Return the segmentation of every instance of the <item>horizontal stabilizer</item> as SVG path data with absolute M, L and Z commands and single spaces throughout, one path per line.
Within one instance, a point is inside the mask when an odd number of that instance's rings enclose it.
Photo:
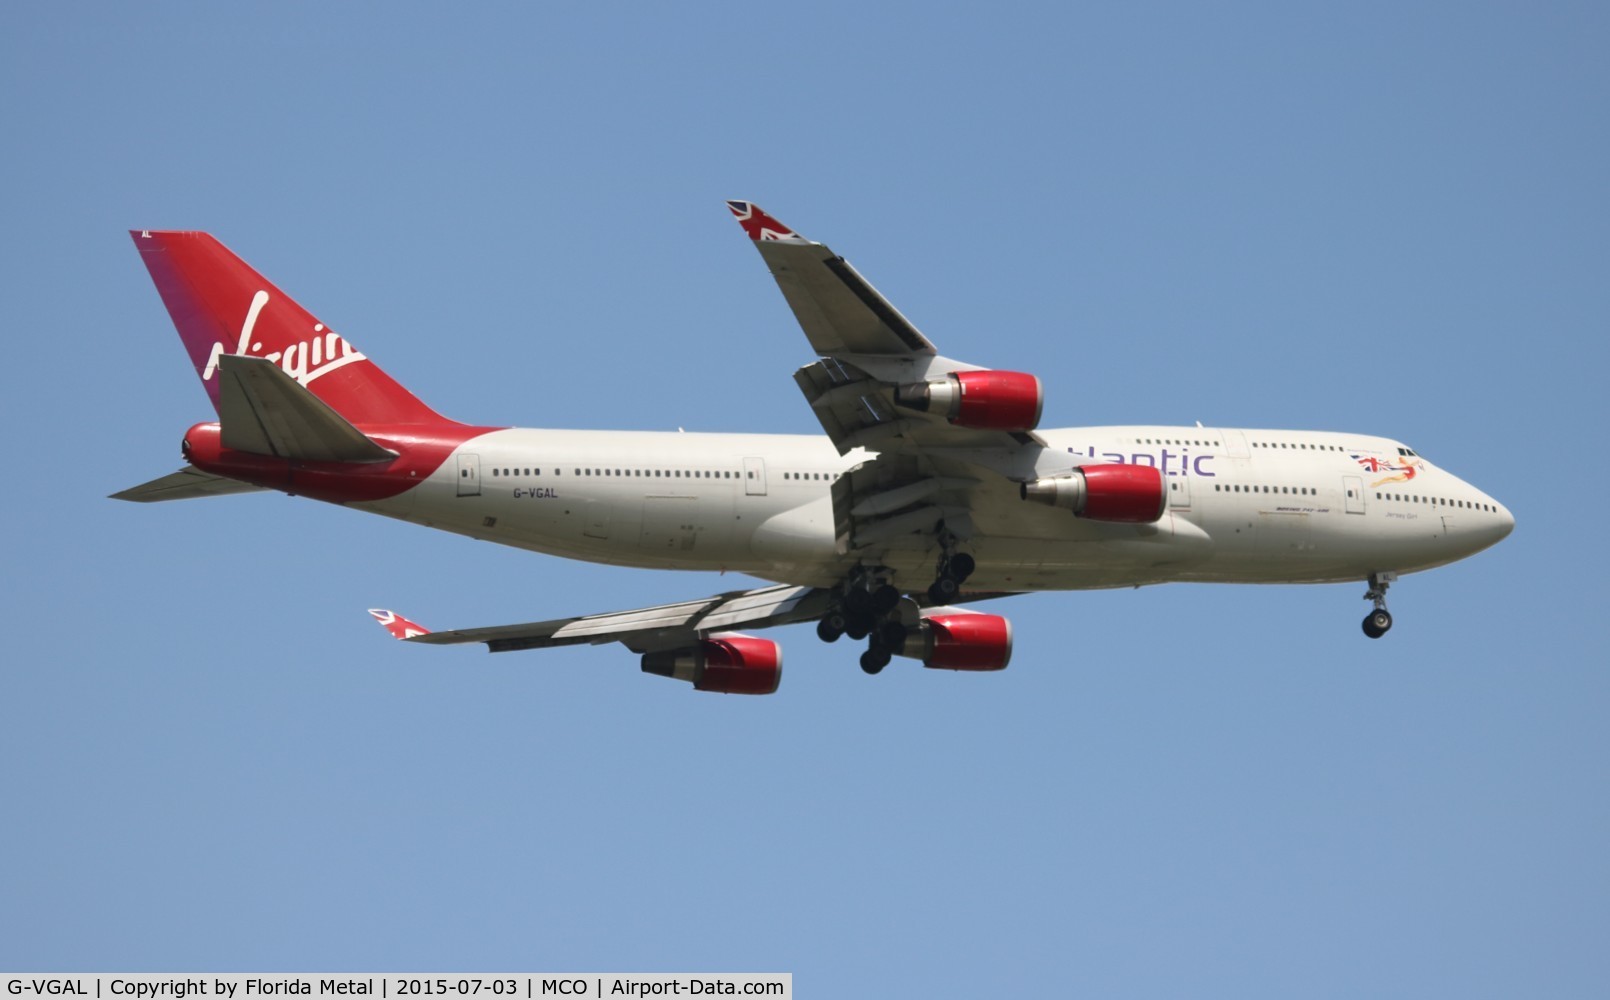
M 110 498 L 135 502 L 151 502 L 186 499 L 264 491 L 265 488 L 225 477 L 204 472 L 192 466 L 188 466 L 176 472 L 114 494 Z
M 248 453 L 305 461 L 367 463 L 391 461 L 397 454 L 377 444 L 271 360 L 240 355 L 225 355 L 219 358 L 221 443 L 224 447 Z

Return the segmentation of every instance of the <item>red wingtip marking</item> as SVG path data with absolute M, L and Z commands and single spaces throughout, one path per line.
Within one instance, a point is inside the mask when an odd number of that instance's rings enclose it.
M 787 239 L 800 239 L 799 235 L 752 203 L 738 200 L 728 200 L 727 205 L 746 233 L 754 242 Z
M 370 609 L 369 613 L 396 639 L 406 639 L 416 636 L 431 634 L 429 630 L 391 611 L 382 609 Z

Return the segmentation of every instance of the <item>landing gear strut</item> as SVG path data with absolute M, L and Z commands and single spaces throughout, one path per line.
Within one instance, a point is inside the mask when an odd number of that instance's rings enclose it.
M 932 603 L 938 605 L 945 604 L 956 597 L 962 583 L 975 572 L 976 562 L 972 556 L 964 552 L 951 552 L 947 549 L 946 553 L 942 556 L 936 580 L 928 589 L 927 596 Z
M 1386 606 L 1386 592 L 1391 583 L 1396 580 L 1397 574 L 1392 572 L 1371 573 L 1368 581 L 1369 589 L 1364 597 L 1373 602 L 1374 608 L 1363 620 L 1362 627 L 1364 634 L 1373 639 L 1379 638 L 1389 631 L 1393 622 L 1392 617 Z

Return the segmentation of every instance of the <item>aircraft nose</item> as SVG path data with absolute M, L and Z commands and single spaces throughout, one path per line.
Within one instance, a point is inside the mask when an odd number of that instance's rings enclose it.
M 1499 506 L 1500 519 L 1499 540 L 1505 538 L 1513 531 L 1515 524 L 1515 520 L 1508 508 L 1500 504 Z

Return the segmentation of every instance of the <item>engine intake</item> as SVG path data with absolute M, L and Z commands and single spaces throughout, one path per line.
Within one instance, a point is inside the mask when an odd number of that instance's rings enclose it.
M 1013 645 L 1012 629 L 1009 621 L 1001 616 L 970 613 L 952 613 L 924 618 L 907 636 L 899 655 L 921 660 L 926 667 L 962 671 L 994 671 L 1004 669 L 1010 661 Z
M 778 690 L 782 668 L 782 653 L 780 645 L 770 640 L 739 634 L 718 634 L 702 640 L 694 646 L 644 653 L 641 666 L 643 672 L 690 682 L 696 690 L 733 694 L 772 694 Z
M 983 370 L 951 373 L 942 380 L 902 385 L 896 389 L 896 404 L 915 410 L 943 414 L 952 424 L 975 429 L 1020 432 L 1033 430 L 1040 420 L 1043 403 L 1043 390 L 1040 380 L 1034 375 L 1008 371 Z
M 1075 470 L 1069 475 L 1041 479 L 1022 484 L 1019 495 L 1025 500 L 1072 510 L 1075 515 L 1093 520 L 1123 523 L 1153 523 L 1161 518 L 1167 506 L 1167 489 L 1161 472 L 1156 467 L 1128 464 L 1089 465 Z

